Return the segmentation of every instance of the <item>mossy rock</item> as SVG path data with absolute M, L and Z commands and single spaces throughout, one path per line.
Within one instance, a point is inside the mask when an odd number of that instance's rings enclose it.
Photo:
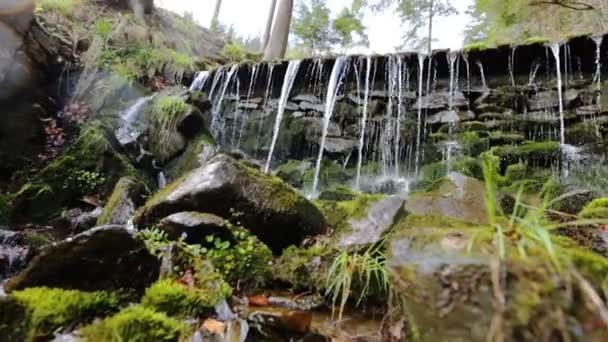
M 117 314 L 98 323 L 84 327 L 81 331 L 82 335 L 86 340 L 95 341 L 122 342 L 120 341 L 142 342 L 155 341 L 178 342 L 182 336 L 188 333 L 188 327 L 182 322 L 163 313 L 158 312 L 140 305 L 136 305 L 123 310 Z
M 597 143 L 601 141 L 601 136 L 602 135 L 598 136 L 598 127 L 596 124 L 588 123 L 579 123 L 567 127 L 566 134 L 566 141 L 570 144 L 576 145 L 578 146 Z
M 421 215 L 444 216 L 464 221 L 481 224 L 487 223 L 487 215 L 485 203 L 485 187 L 484 183 L 476 179 L 468 177 L 458 173 L 450 172 L 448 176 L 440 181 L 434 183 L 433 187 L 427 192 L 420 192 L 412 194 L 407 200 L 405 206 L 406 213 L 417 215 Z
M 159 262 L 157 258 L 149 254 L 143 242 L 134 236 L 134 232 L 121 226 L 106 226 L 92 229 L 61 242 L 44 248 L 29 264 L 27 268 L 18 275 L 10 279 L 5 285 L 5 291 L 10 292 L 25 289 L 31 287 L 48 287 L 89 291 L 122 290 L 140 293 L 158 277 L 159 267 Z
M 597 198 L 583 208 L 583 209 L 579 214 L 580 217 L 590 219 L 608 219 L 608 198 Z
M 349 188 L 345 186 L 337 186 L 333 189 L 324 191 L 319 195 L 318 199 L 322 201 L 348 201 L 353 200 L 359 195 Z
M 189 287 L 172 279 L 161 279 L 147 289 L 141 301 L 142 306 L 151 309 L 155 311 L 164 313 L 171 317 L 190 318 L 196 318 L 206 312 L 213 312 L 213 307 L 220 301 L 227 297 L 230 293 L 220 291 L 210 288 L 203 288 Z
M 489 136 L 489 142 L 491 147 L 505 145 L 516 145 L 521 143 L 526 140 L 524 136 L 520 134 L 514 133 L 507 133 L 500 131 L 495 132 L 491 132 Z
M 324 292 L 327 284 L 327 276 L 335 250 L 329 246 L 323 245 L 308 247 L 301 247 L 291 246 L 285 250 L 281 256 L 276 260 L 273 266 L 273 279 L 291 285 L 291 289 L 295 291 L 311 291 Z
M 501 167 L 504 171 L 508 165 L 516 164 L 522 162 L 532 167 L 541 168 L 550 168 L 556 164 L 560 163 L 562 158 L 560 143 L 551 141 L 531 143 L 531 142 L 516 146 L 505 146 L 495 147 L 491 150 L 493 154 L 500 158 Z
M 84 128 L 77 141 L 60 157 L 45 167 L 32 177 L 27 184 L 23 185 L 19 191 L 11 195 L 11 201 L 13 206 L 12 219 L 16 221 L 30 221 L 48 223 L 49 219 L 58 215 L 63 207 L 71 207 L 78 206 L 82 198 L 87 195 L 109 195 L 120 178 L 124 176 L 132 176 L 145 179 L 133 166 L 125 155 L 118 153 L 106 138 L 106 131 L 92 125 Z
M 51 337 L 56 330 L 77 323 L 87 323 L 99 316 L 118 311 L 119 306 L 122 299 L 119 295 L 103 292 L 82 292 L 78 291 L 47 288 L 31 288 L 12 293 L 10 297 L 0 301 L 0 341 L 35 341 Z
M 491 278 L 497 267 L 508 282 L 501 282 L 501 292 L 505 302 L 501 330 L 506 337 L 525 340 L 537 340 L 556 331 L 568 334 L 569 338 L 600 339 L 606 338 L 606 331 L 595 330 L 587 325 L 597 318 L 597 313 L 586 309 L 583 303 L 585 295 L 580 282 L 571 282 L 568 268 L 555 268 L 548 250 L 538 243 L 527 240 L 526 253 L 523 257 L 516 246 L 517 241 L 505 240 L 506 256 L 499 262 L 495 241 L 496 236 L 491 229 L 442 217 L 417 215 L 408 217 L 397 225 L 389 243 L 388 263 L 396 278 L 393 285 L 405 300 L 408 312 L 422 341 L 435 341 L 452 340 L 485 341 L 492 326 L 495 293 L 491 290 L 497 285 Z M 570 260 L 579 273 L 593 286 L 599 286 L 608 267 L 608 262 L 603 258 L 573 246 L 571 241 L 562 238 L 553 240 L 552 245 L 561 256 Z M 562 330 L 556 316 L 564 318 L 575 330 Z M 563 283 L 571 284 L 574 297 L 563 290 Z
M 287 183 L 294 187 L 298 188 L 302 188 L 304 184 L 304 173 L 312 167 L 312 163 L 308 161 L 303 161 L 291 160 L 277 167 L 275 171 L 276 175 Z
M 236 161 L 228 156 L 221 155 L 212 159 L 203 167 L 193 171 L 171 184 L 155 195 L 137 213 L 133 221 L 140 227 L 152 226 L 161 219 L 176 212 L 192 211 L 205 212 L 231 219 L 237 214 L 239 222 L 276 252 L 290 245 L 299 243 L 307 236 L 325 233 L 326 228 L 324 218 L 315 206 L 278 178 L 267 175 Z
M 136 208 L 143 204 L 143 197 L 146 192 L 146 185 L 130 177 L 122 177 L 117 183 L 112 194 L 109 198 L 100 217 L 98 219 L 97 224 L 98 226 L 118 224 L 126 224 L 131 218 Z
M 173 181 L 178 179 L 187 173 L 202 166 L 219 152 L 214 143 L 213 139 L 209 134 L 204 133 L 199 135 L 189 142 L 184 152 L 179 156 L 170 162 L 164 169 L 166 176 L 169 181 Z
M 472 131 L 474 132 L 466 132 L 461 134 L 459 138 L 463 146 L 463 149 L 466 155 L 475 157 L 488 150 L 490 147 L 488 139 L 484 137 L 482 138 L 479 132 Z
M 349 180 L 352 175 L 349 175 L 345 169 L 336 162 L 325 157 L 321 163 L 319 175 L 318 184 L 320 188 L 325 188 L 330 187 L 336 184 L 343 184 Z M 305 187 L 311 187 L 314 181 L 315 168 L 312 168 L 305 171 L 303 180 Z

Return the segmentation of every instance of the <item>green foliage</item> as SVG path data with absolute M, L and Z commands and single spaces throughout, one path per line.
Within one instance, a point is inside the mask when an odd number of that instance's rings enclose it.
M 188 287 L 172 279 L 161 279 L 147 289 L 144 296 L 140 302 L 143 306 L 154 310 L 158 312 L 162 312 L 172 317 L 179 317 L 183 318 L 198 317 L 206 310 L 212 307 L 231 293 L 223 293 L 209 289 L 201 289 L 193 287 Z
M 608 219 L 608 198 L 599 198 L 594 200 L 590 203 L 580 212 L 579 216 L 583 218 L 596 219 Z
M 80 0 L 40 0 L 38 3 L 37 11 L 50 11 L 59 13 L 67 17 L 73 17 L 75 8 L 81 4 Z
M 230 281 L 235 284 L 237 281 L 255 286 L 263 285 L 269 274 L 270 270 L 268 266 L 272 258 L 272 251 L 255 237 L 251 235 L 245 230 L 241 228 L 232 227 L 232 233 L 235 241 L 232 245 L 229 241 L 223 241 L 219 237 L 211 235 L 206 237 L 206 242 L 210 245 L 202 249 L 202 253 L 209 259 L 218 270 L 222 274 Z
M 334 31 L 338 42 L 343 48 L 348 48 L 354 46 L 365 46 L 369 45 L 369 40 L 365 31 L 366 29 L 362 22 L 363 13 L 354 1 L 352 8 L 344 8 L 340 13 L 337 18 L 334 19 L 332 25 Z M 356 35 L 357 39 L 352 36 Z
M 94 33 L 99 36 L 106 41 L 111 38 L 112 34 L 113 36 L 114 30 L 113 23 L 109 20 L 105 18 L 100 18 L 95 22 Z
M 91 195 L 97 193 L 106 181 L 105 177 L 100 173 L 92 171 L 80 170 L 76 170 L 68 176 L 68 177 L 64 182 L 63 189 L 72 191 L 79 194 L 84 195 Z
M 89 293 L 72 290 L 68 290 L 44 288 L 31 288 L 20 291 L 13 292 L 11 295 L 15 300 L 26 308 L 26 320 L 21 323 L 27 332 L 28 340 L 34 340 L 40 336 L 49 336 L 58 328 L 74 323 L 81 322 L 85 322 L 92 319 L 98 315 L 106 314 L 110 312 L 117 311 L 119 305 L 120 299 L 117 295 L 104 292 L 95 292 Z
M 137 342 L 161 341 L 174 342 L 187 332 L 187 328 L 185 324 L 175 319 L 169 317 L 163 313 L 159 313 L 140 305 L 136 305 L 126 309 L 111 317 L 106 319 L 99 323 L 87 326 L 81 330 L 82 334 L 86 340 L 95 341 L 122 342 L 122 341 Z
M 319 51 L 324 51 L 329 49 L 332 36 L 330 21 L 330 11 L 323 0 L 301 1 L 295 11 L 295 15 L 292 21 L 291 27 L 292 31 L 302 45 L 306 47 L 310 53 L 315 53 Z
M 230 43 L 225 45 L 223 51 L 223 55 L 227 58 L 229 63 L 234 64 L 242 62 L 246 60 L 246 53 L 242 45 L 235 43 Z

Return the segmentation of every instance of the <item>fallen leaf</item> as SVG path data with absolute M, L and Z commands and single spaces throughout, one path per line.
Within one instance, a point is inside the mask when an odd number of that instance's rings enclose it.
M 214 319 L 209 318 L 205 320 L 202 326 L 204 329 L 213 334 L 219 335 L 223 335 L 225 333 L 226 327 L 225 323 L 219 321 Z
M 252 306 L 265 307 L 269 306 L 270 304 L 269 299 L 264 295 L 256 295 L 254 296 L 248 297 L 249 304 Z

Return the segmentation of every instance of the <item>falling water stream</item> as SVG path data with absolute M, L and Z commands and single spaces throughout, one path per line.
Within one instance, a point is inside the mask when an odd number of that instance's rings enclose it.
M 208 71 L 201 71 L 199 72 L 198 72 L 189 89 L 191 92 L 194 91 L 199 91 L 204 88 L 204 87 L 210 76 L 210 72 Z
M 138 120 L 140 114 L 145 105 L 154 98 L 154 94 L 153 96 L 143 97 L 138 99 L 135 103 L 125 110 L 120 113 L 120 125 L 116 132 L 116 136 L 119 142 L 123 145 L 125 145 L 136 140 L 142 132 L 138 128 L 135 124 Z
M 344 69 L 346 64 L 347 58 L 343 56 L 337 58 L 334 64 L 328 86 L 326 100 L 324 117 L 323 118 L 323 128 L 315 170 L 312 189 L 312 195 L 315 196 L 317 192 L 320 171 L 325 147 L 326 139 L 331 117 L 332 116 L 337 94 L 344 74 Z
M 301 62 L 300 60 L 290 60 L 287 70 L 285 74 L 276 116 L 272 140 L 264 171 L 267 174 L 269 171 L 280 130 L 281 125 L 287 101 L 300 66 Z
M 561 71 L 560 48 L 560 43 L 553 43 L 551 46 L 551 50 L 555 59 L 556 67 L 557 80 L 557 84 L 559 107 L 560 132 L 560 142 L 562 146 L 566 143 L 565 138 L 565 131 L 564 114 L 563 99 L 562 78 Z
M 421 148 L 422 122 L 422 103 L 423 85 L 424 67 L 425 57 L 422 53 L 418 53 L 418 103 L 417 124 L 417 128 L 415 160 L 415 174 L 417 177 L 419 172 L 420 154 Z
M 369 55 L 366 59 L 365 84 L 362 114 L 361 127 L 358 150 L 357 172 L 356 177 L 356 189 L 360 189 L 361 171 L 363 159 L 363 152 L 365 140 L 365 136 L 367 125 L 368 113 L 369 99 L 370 85 L 371 65 L 372 61 Z
M 222 124 L 223 120 L 221 111 L 223 102 L 228 88 L 231 82 L 232 78 L 238 70 L 239 65 L 233 65 L 228 72 L 224 81 L 222 87 L 220 95 L 218 99 L 215 103 L 212 110 L 212 115 L 211 130 L 213 135 L 216 139 L 220 136 L 221 132 Z

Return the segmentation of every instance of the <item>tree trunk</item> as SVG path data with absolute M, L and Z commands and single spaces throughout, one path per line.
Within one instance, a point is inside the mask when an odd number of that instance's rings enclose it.
M 287 46 L 292 16 L 293 6 L 293 0 L 281 0 L 278 9 L 274 25 L 272 29 L 272 33 L 264 53 L 264 61 L 267 61 L 284 58 Z
M 273 22 L 274 21 L 276 8 L 277 0 L 272 0 L 268 17 L 264 34 L 263 39 L 263 43 L 262 50 L 263 50 L 267 47 L 269 40 Z
M 218 28 L 219 21 L 218 17 L 219 18 L 220 9 L 221 9 L 222 0 L 216 0 L 216 4 L 211 22 L 211 26 L 210 27 L 211 31 L 216 32 L 217 32 Z

